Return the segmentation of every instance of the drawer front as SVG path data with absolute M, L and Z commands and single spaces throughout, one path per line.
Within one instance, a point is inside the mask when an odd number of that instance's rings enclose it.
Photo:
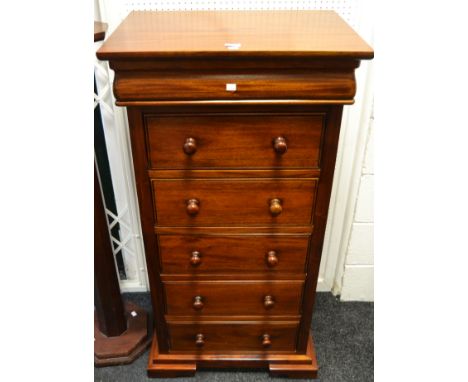
M 162 226 L 214 226 L 287 224 L 292 225 L 307 225 L 311 223 L 316 185 L 316 179 L 186 179 L 177 179 L 173 180 L 153 180 L 152 184 L 154 193 L 157 223 Z
M 157 116 L 147 117 L 146 122 L 148 141 L 149 159 L 151 167 L 157 169 L 172 169 L 241 168 L 245 167 L 260 168 L 315 168 L 319 166 L 320 149 L 324 118 L 323 114 L 307 115 L 216 115 Z
M 263 281 L 182 281 L 164 282 L 166 297 L 167 315 L 193 316 L 220 315 L 299 315 L 303 286 L 303 281 L 297 280 L 286 280 L 276 281 L 265 280 Z
M 230 236 L 171 235 L 159 235 L 159 249 L 162 265 L 162 273 L 169 274 L 197 274 L 215 272 L 285 272 L 304 273 L 309 240 L 310 235 L 298 236 L 279 235 L 275 236 L 248 235 Z
M 296 99 L 341 100 L 353 99 L 356 90 L 353 69 L 333 71 L 329 69 L 325 71 L 317 71 L 305 73 L 294 73 L 282 74 L 272 73 L 264 74 L 254 73 L 206 74 L 202 75 L 195 73 L 184 74 L 156 73 L 149 71 L 134 72 L 128 71 L 120 71 L 116 73 L 114 84 L 114 94 L 119 101 L 156 100 L 216 100 L 273 99 L 292 100 Z
M 210 323 L 188 324 L 170 323 L 168 326 L 171 350 L 178 351 L 209 351 L 213 350 L 234 351 L 294 351 L 296 342 L 297 328 L 297 323 L 264 323 L 254 324 L 234 322 L 227 323 Z

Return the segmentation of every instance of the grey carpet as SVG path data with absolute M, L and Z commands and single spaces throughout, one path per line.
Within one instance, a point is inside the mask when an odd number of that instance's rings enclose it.
M 314 330 L 314 338 L 319 366 L 319 378 L 315 381 L 326 382 L 366 382 L 373 381 L 373 367 L 374 363 L 373 342 L 373 303 L 351 302 L 340 302 L 329 293 L 318 293 L 316 301 L 312 326 Z M 140 358 L 130 365 L 99 368 L 95 368 L 95 381 L 104 382 L 133 382 L 140 381 L 183 382 L 223 382 L 228 381 L 239 382 L 262 381 L 295 381 L 289 379 L 277 378 L 271 379 L 267 372 L 261 371 L 232 370 L 224 371 L 197 371 L 194 378 L 162 379 L 149 379 L 146 375 L 146 366 L 149 352 L 145 352 Z M 147 293 L 124 294 L 124 299 L 132 301 L 150 311 L 151 307 L 150 299 Z

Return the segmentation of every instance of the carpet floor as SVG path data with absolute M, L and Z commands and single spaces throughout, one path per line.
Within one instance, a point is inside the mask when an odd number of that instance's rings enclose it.
M 312 324 L 319 368 L 319 374 L 317 382 L 368 382 L 373 381 L 374 352 L 373 345 L 373 303 L 357 302 L 340 302 L 330 293 L 317 293 Z M 163 379 L 151 379 L 146 377 L 146 368 L 148 357 L 148 350 L 132 364 L 112 367 L 96 368 L 94 375 L 95 381 L 104 382 L 138 382 L 142 381 L 165 382 L 217 382 L 284 381 L 302 381 L 279 378 L 271 379 L 266 371 L 229 370 L 197 371 L 195 377 L 191 378 Z M 124 294 L 124 299 L 133 302 L 150 311 L 151 307 L 149 293 Z

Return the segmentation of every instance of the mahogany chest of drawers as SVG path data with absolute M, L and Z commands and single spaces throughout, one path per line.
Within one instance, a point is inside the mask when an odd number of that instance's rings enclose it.
M 139 203 L 155 321 L 155 333 L 148 366 L 149 376 L 170 376 L 193 375 L 198 367 L 240 367 L 268 368 L 271 374 L 293 377 L 315 377 L 318 369 L 310 326 L 336 156 L 343 104 L 352 104 L 356 89 L 354 72 L 362 59 L 371 59 L 374 51 L 332 11 L 250 11 L 243 12 L 132 12 L 98 51 L 98 58 L 108 60 L 115 73 L 114 92 L 118 105 L 127 107 Z

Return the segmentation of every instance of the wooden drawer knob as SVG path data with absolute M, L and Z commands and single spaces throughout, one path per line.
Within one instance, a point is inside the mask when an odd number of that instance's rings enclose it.
M 262 337 L 262 344 L 264 348 L 269 348 L 271 345 L 271 339 L 269 334 L 264 334 Z
M 184 144 L 183 147 L 184 153 L 188 155 L 193 155 L 196 151 L 197 149 L 196 140 L 193 138 L 190 137 L 186 139 Z
M 270 204 L 269 209 L 272 216 L 278 216 L 282 211 L 282 204 L 280 200 L 276 198 L 271 200 L 270 199 Z
M 187 201 L 186 206 L 186 210 L 189 215 L 194 216 L 198 214 L 199 210 L 199 201 L 196 199 L 191 199 Z
M 197 267 L 201 262 L 201 256 L 199 252 L 197 251 L 193 251 L 191 255 L 190 262 L 190 263 L 193 267 Z
M 287 144 L 285 138 L 280 136 L 281 137 L 276 137 L 273 141 L 273 146 L 276 153 L 281 155 L 285 153 L 287 150 Z
M 205 343 L 204 336 L 203 334 L 197 334 L 196 336 L 196 340 L 195 342 L 197 347 L 203 347 Z
M 268 295 L 264 297 L 264 305 L 265 309 L 272 309 L 275 304 L 275 302 L 272 296 Z
M 269 251 L 267 254 L 267 265 L 272 268 L 276 266 L 277 266 L 278 262 L 277 253 L 274 251 Z
M 201 296 L 197 296 L 194 298 L 193 307 L 194 309 L 199 311 L 199 310 L 203 309 L 204 306 L 203 299 Z

